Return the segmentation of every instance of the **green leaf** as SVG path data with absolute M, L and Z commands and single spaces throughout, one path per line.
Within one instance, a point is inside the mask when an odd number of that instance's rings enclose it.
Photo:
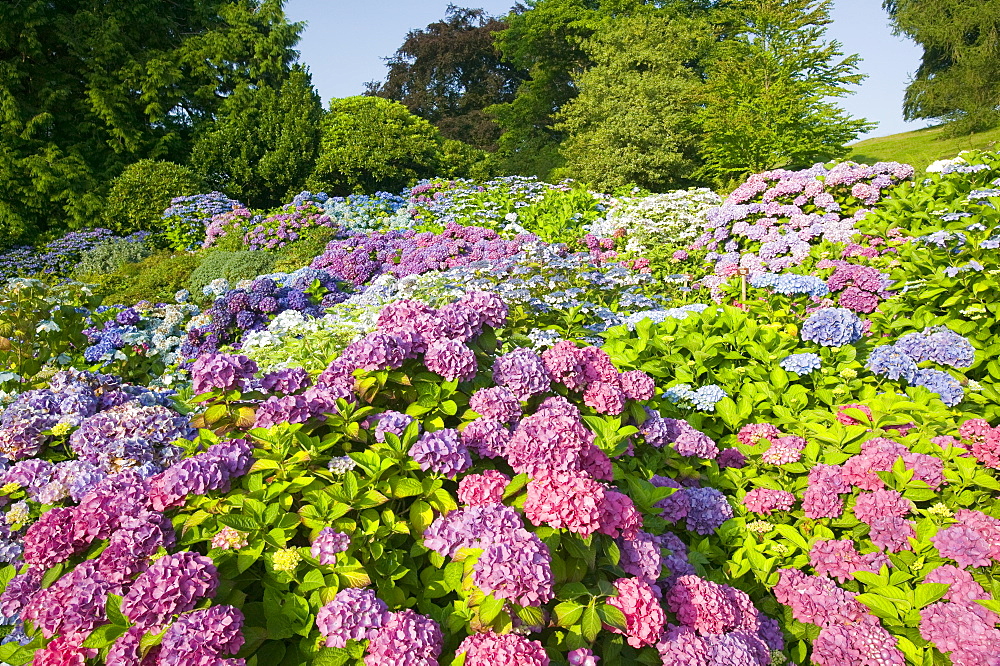
M 592 602 L 583 613 L 581 621 L 581 627 L 584 638 L 589 642 L 595 641 L 601 629 L 602 624 L 598 613 Z
M 889 600 L 879 594 L 870 593 L 856 595 L 856 600 L 863 604 L 872 610 L 874 614 L 885 619 L 899 620 L 899 615 L 896 606 Z
M 618 608 L 609 604 L 603 604 L 598 607 L 599 615 L 603 623 L 611 626 L 623 631 L 627 630 L 627 622 L 624 613 Z
M 421 483 L 415 479 L 407 477 L 395 477 L 390 480 L 390 486 L 393 498 L 402 498 L 421 495 L 424 491 Z
M 121 612 L 120 609 L 123 597 L 112 594 L 108 594 L 106 604 L 106 617 L 113 625 L 122 626 L 128 626 L 128 621 Z
M 224 525 L 243 532 L 250 532 L 254 531 L 260 527 L 258 522 L 247 516 L 235 514 L 218 515 L 217 520 Z
M 110 645 L 120 636 L 126 632 L 127 628 L 123 626 L 111 624 L 112 625 L 103 625 L 96 628 L 92 632 L 83 643 L 82 646 L 86 648 L 103 648 Z
M 566 601 L 557 604 L 554 610 L 557 623 L 560 627 L 568 628 L 576 623 L 582 616 L 585 606 L 574 601 Z
M 485 624 L 491 623 L 499 614 L 503 610 L 505 601 L 496 598 L 491 594 L 485 597 L 480 604 L 479 611 L 481 621 Z
M 915 592 L 915 607 L 919 609 L 927 606 L 941 599 L 948 591 L 951 585 L 939 583 L 922 583 L 916 585 Z

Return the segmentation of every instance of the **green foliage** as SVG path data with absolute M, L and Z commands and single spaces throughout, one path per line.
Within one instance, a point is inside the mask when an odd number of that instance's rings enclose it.
M 219 279 L 225 279 L 232 284 L 243 279 L 250 279 L 270 272 L 276 259 L 272 253 L 262 251 L 241 250 L 243 251 L 212 251 L 205 255 L 190 276 L 187 287 L 195 298 L 202 298 L 202 289 L 214 280 Z
M 400 103 L 376 97 L 352 97 L 331 101 L 330 108 L 323 121 L 321 152 L 307 186 L 311 191 L 325 191 L 330 194 L 344 196 L 354 193 L 372 193 L 376 191 L 398 191 L 420 179 L 435 175 L 442 163 L 442 139 L 438 131 L 428 121 L 413 115 Z
M 287 24 L 278 0 L 87 0 L 68 4 L 32 0 L 0 4 L 0 44 L 4 44 L 0 77 L 0 248 L 57 226 L 84 227 L 98 218 L 107 183 L 129 164 L 144 158 L 184 161 L 194 127 L 215 114 L 222 99 L 242 81 L 268 80 L 287 71 L 301 25 Z
M 710 47 L 713 36 L 707 21 L 700 18 L 682 18 L 648 11 L 635 16 L 610 19 L 583 46 L 594 65 L 573 79 L 579 94 L 562 107 L 556 129 L 566 134 L 561 150 L 566 166 L 559 173 L 582 180 L 604 191 L 633 184 L 655 191 L 664 191 L 690 182 L 697 165 L 698 130 L 694 122 L 701 80 L 691 65 Z
M 996 127 L 1000 119 L 1000 20 L 1000 0 L 883 0 L 883 6 L 888 12 L 896 32 L 914 40 L 923 50 L 920 66 L 907 87 L 902 110 L 906 119 L 940 119 L 951 121 L 947 131 L 954 136 Z
M 501 19 L 488 16 L 482 9 L 467 9 L 449 5 L 445 19 L 432 23 L 425 28 L 410 31 L 404 42 L 387 63 L 389 71 L 385 81 L 369 83 L 367 94 L 402 102 L 413 113 L 433 123 L 446 139 L 460 140 L 481 150 L 495 150 L 501 128 L 483 111 L 488 105 L 509 103 L 526 73 L 505 62 L 494 47 L 494 34 L 507 26 Z
M 103 212 L 103 225 L 120 234 L 126 234 L 141 230 L 161 231 L 161 215 L 175 197 L 194 194 L 202 190 L 203 184 L 200 178 L 188 168 L 171 162 L 148 160 L 141 160 L 126 167 L 122 174 L 112 181 Z
M 719 42 L 707 65 L 707 86 L 700 120 L 704 136 L 701 153 L 706 164 L 704 173 L 722 182 L 778 167 L 799 168 L 847 154 L 845 144 L 874 126 L 866 120 L 853 119 L 827 99 L 847 95 L 849 86 L 859 83 L 865 77 L 857 72 L 859 56 L 842 57 L 839 42 L 823 42 L 826 25 L 830 23 L 830 0 L 734 0 L 716 17 L 731 28 L 733 35 Z
M 83 253 L 74 269 L 74 275 L 82 281 L 88 281 L 89 276 L 99 276 L 115 272 L 124 265 L 141 261 L 155 252 L 155 246 L 148 240 L 140 240 L 125 238 L 112 238 Z
M 299 65 L 278 85 L 242 85 L 226 99 L 215 121 L 200 133 L 192 149 L 191 164 L 206 177 L 213 187 L 254 207 L 263 208 L 277 206 L 301 191 L 314 166 L 319 148 L 322 107 L 320 98 L 313 88 L 309 73 Z
M 82 332 L 89 324 L 76 312 L 78 307 L 95 307 L 99 302 L 87 289 L 76 283 L 49 286 L 37 280 L 25 279 L 13 279 L 0 287 L 0 310 L 4 315 L 0 320 L 0 392 L 18 392 L 35 388 L 51 374 L 53 367 L 70 363 L 70 355 L 86 346 L 87 338 Z
M 132 304 L 143 300 L 153 303 L 173 303 L 177 292 L 185 288 L 192 273 L 199 264 L 199 257 L 193 254 L 172 252 L 164 250 L 156 253 L 137 263 L 124 264 L 118 270 L 108 274 L 90 276 L 90 280 L 107 304 Z
M 292 272 L 304 266 L 308 266 L 314 258 L 322 254 L 329 242 L 334 239 L 337 232 L 336 228 L 324 227 L 313 227 L 303 231 L 298 240 L 285 246 L 277 251 L 274 256 L 274 264 L 272 268 L 275 272 Z

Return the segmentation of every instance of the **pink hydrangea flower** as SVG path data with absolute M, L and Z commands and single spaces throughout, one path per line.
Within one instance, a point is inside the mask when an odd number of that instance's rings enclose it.
M 601 528 L 602 508 L 605 492 L 604 487 L 597 481 L 578 472 L 562 471 L 545 471 L 529 482 L 524 507 L 524 516 L 537 526 L 546 524 L 556 528 L 564 528 L 586 537 Z
M 465 638 L 456 651 L 457 655 L 465 654 L 465 666 L 548 666 L 550 661 L 541 643 L 515 634 L 496 634 L 491 630 L 484 633 L 473 634 Z
M 774 425 L 763 423 L 765 424 L 748 424 L 742 427 L 737 434 L 737 438 L 740 443 L 745 446 L 751 446 L 756 445 L 761 439 L 773 441 L 780 437 L 780 432 Z
M 602 414 L 617 415 L 624 411 L 626 396 L 617 382 L 603 381 L 599 380 L 588 384 L 584 392 L 584 403 Z
M 644 372 L 637 370 L 623 372 L 620 376 L 620 384 L 623 391 L 628 399 L 637 400 L 648 400 L 653 397 L 655 390 L 655 382 L 651 376 Z
M 763 462 L 774 465 L 779 465 L 793 463 L 797 462 L 801 459 L 802 451 L 805 447 L 807 442 L 804 438 L 793 435 L 779 437 L 773 441 L 770 447 L 762 454 L 761 458 Z
M 846 539 L 842 540 L 821 540 L 813 544 L 810 553 L 810 563 L 818 575 L 828 575 L 841 582 L 854 579 L 854 573 L 858 571 L 865 571 L 873 573 L 878 573 L 882 566 L 890 564 L 888 559 L 883 553 L 878 552 L 861 555 L 855 549 L 853 541 Z
M 504 491 L 510 480 L 506 475 L 496 470 L 487 470 L 481 474 L 469 474 L 460 481 L 457 494 L 459 501 L 469 506 L 475 506 L 500 503 L 503 498 Z
M 795 496 L 791 492 L 760 487 L 750 490 L 743 499 L 743 504 L 752 512 L 769 515 L 774 511 L 786 511 L 791 509 L 795 502 Z
M 626 617 L 626 641 L 635 648 L 654 645 L 658 642 L 665 623 L 665 614 L 658 600 L 658 593 L 646 582 L 638 578 L 620 578 L 613 583 L 619 595 L 608 598 L 608 604 L 619 608 Z M 609 627 L 615 633 L 622 633 L 618 628 Z

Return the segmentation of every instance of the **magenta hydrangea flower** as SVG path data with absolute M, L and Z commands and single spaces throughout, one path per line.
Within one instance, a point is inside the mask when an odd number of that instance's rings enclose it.
M 896 645 L 896 639 L 884 629 L 875 617 L 868 615 L 855 624 L 833 624 L 822 629 L 813 643 L 812 661 L 819 666 L 842 666 L 846 664 L 877 664 L 881 666 L 904 666 L 906 662 L 902 653 Z
M 519 529 L 499 538 L 495 535 L 494 540 L 487 545 L 474 566 L 473 581 L 479 588 L 499 599 L 506 599 L 523 606 L 539 606 L 554 599 L 554 580 L 551 568 L 551 556 L 547 547 L 535 534 Z
M 32 666 L 85 666 L 87 660 L 98 655 L 98 650 L 82 647 L 82 638 L 77 636 L 59 636 L 52 640 L 49 644 L 35 652 Z
M 802 506 L 806 517 L 813 519 L 824 517 L 836 518 L 842 515 L 844 508 L 844 500 L 839 496 L 851 492 L 851 486 L 843 477 L 841 467 L 836 465 L 817 464 L 809 471 L 808 478 L 809 485 L 803 496 Z
M 977 531 L 990 546 L 990 557 L 995 560 L 1000 560 L 1000 519 L 989 516 L 979 511 L 967 509 L 959 509 L 955 515 L 955 519 L 961 523 Z
M 457 340 L 442 339 L 434 341 L 428 345 L 424 360 L 427 369 L 442 376 L 449 381 L 457 380 L 464 381 L 470 381 L 476 376 L 477 364 L 475 353 L 465 344 Z
M 75 513 L 80 510 L 68 507 L 56 507 L 46 512 L 34 523 L 28 527 L 24 539 L 23 559 L 29 565 L 45 570 L 67 560 L 81 549 L 81 545 L 74 537 Z
M 509 423 L 519 418 L 522 412 L 521 403 L 510 389 L 500 386 L 476 390 L 471 397 L 469 403 L 469 408 L 486 418 L 504 423 Z
M 501 504 L 490 504 L 455 510 L 437 517 L 424 532 L 424 545 L 443 556 L 454 557 L 461 548 L 484 548 L 492 541 L 505 534 L 518 534 L 524 531 L 524 525 L 520 514 L 512 508 Z
M 663 664 L 675 664 L 679 666 L 708 666 L 708 648 L 704 640 L 691 627 L 668 625 L 656 646 Z
M 989 542 L 976 530 L 965 525 L 954 525 L 938 532 L 938 533 L 930 539 L 942 557 L 955 560 L 961 567 L 973 567 L 988 566 L 991 561 L 991 550 Z
M 241 631 L 244 620 L 242 612 L 235 607 L 223 605 L 198 610 L 181 615 L 167 630 L 163 637 L 161 650 L 157 664 L 165 666 L 184 666 L 193 662 L 200 663 L 219 663 L 214 661 L 224 655 L 237 653 L 245 642 Z
M 607 603 L 622 611 L 626 619 L 626 641 L 635 648 L 656 645 L 660 638 L 665 622 L 665 614 L 658 600 L 659 593 L 646 582 L 638 578 L 621 578 L 614 582 L 618 595 L 608 599 Z M 624 633 L 614 627 L 608 627 L 615 633 Z
M 411 609 L 392 613 L 381 627 L 374 630 L 364 659 L 366 666 L 385 666 L 389 664 L 405 664 L 409 666 L 437 666 L 443 640 L 441 631 L 437 623 L 430 618 L 416 613 Z
M 854 573 L 858 571 L 864 571 L 872 573 L 878 573 L 882 566 L 890 564 L 888 559 L 883 553 L 878 552 L 861 555 L 855 549 L 853 541 L 845 539 L 843 540 L 821 540 L 812 545 L 810 552 L 810 563 L 818 575 L 826 575 L 835 578 L 841 582 L 854 579 Z
M 272 396 L 268 398 L 256 409 L 254 426 L 261 428 L 270 428 L 283 423 L 295 424 L 307 422 L 313 415 L 312 405 L 303 395 L 288 395 L 286 396 Z
M 349 640 L 364 640 L 372 638 L 377 630 L 385 625 L 389 618 L 387 606 L 371 589 L 345 588 L 337 593 L 335 597 L 318 611 L 316 618 L 316 625 L 322 635 L 326 637 L 325 645 L 329 647 L 344 648 Z
M 495 458 L 506 455 L 506 447 L 511 438 L 511 433 L 503 423 L 490 419 L 480 418 L 466 424 L 461 433 L 462 442 L 481 457 Z
M 193 363 L 191 369 L 193 391 L 196 395 L 216 389 L 223 390 L 243 389 L 246 382 L 252 379 L 258 371 L 257 363 L 243 355 L 231 355 L 214 353 L 200 355 Z
M 735 598 L 729 594 L 726 587 L 706 580 L 694 575 L 679 576 L 666 595 L 667 608 L 675 613 L 679 622 L 686 627 L 690 627 L 703 635 L 723 633 L 739 626 L 740 610 L 734 603 Z
M 153 508 L 160 511 L 173 507 L 181 506 L 189 495 L 202 495 L 210 491 L 227 491 L 233 478 L 246 474 L 253 465 L 252 445 L 245 440 L 240 439 L 217 443 L 211 446 L 204 452 L 193 457 L 185 459 L 150 479 L 149 486 L 149 495 Z
M 519 400 L 526 400 L 532 396 L 548 391 L 550 387 L 550 378 L 541 358 L 530 350 L 525 348 L 519 348 L 496 359 L 493 366 L 493 378 L 498 385 L 505 386 L 511 390 Z
M 423 471 L 431 470 L 451 478 L 464 471 L 472 465 L 471 457 L 458 432 L 453 429 L 444 429 L 434 432 L 426 432 L 411 446 L 409 454 L 420 466 Z
M 613 415 L 621 414 L 624 410 L 626 401 L 626 396 L 617 381 L 606 381 L 598 380 L 588 384 L 584 392 L 584 404 L 594 408 L 598 413 Z
M 627 495 L 611 489 L 605 489 L 603 501 L 600 505 L 601 514 L 599 532 L 616 538 L 620 536 L 625 539 L 631 539 L 635 538 L 642 526 L 642 517 L 636 509 L 632 500 Z
M 890 490 L 877 490 L 872 492 L 859 494 L 855 502 L 854 509 L 855 517 L 864 522 L 870 524 L 876 519 L 890 516 L 900 518 L 910 513 L 913 507 L 912 502 L 904 498 L 898 491 Z
M 896 516 L 884 516 L 872 518 L 870 525 L 869 539 L 878 547 L 893 552 L 898 552 L 902 550 L 911 550 L 909 539 L 916 536 L 913 522 Z
M 107 666 L 151 666 L 155 664 L 161 650 L 161 645 L 153 646 L 144 658 L 141 649 L 141 640 L 146 632 L 146 628 L 135 626 L 130 628 L 116 640 L 109 649 L 105 662 Z
M 593 654 L 592 650 L 585 648 L 579 648 L 568 652 L 567 657 L 570 666 L 598 666 L 600 658 Z
M 742 427 L 737 434 L 738 441 L 744 446 L 753 446 L 757 444 L 762 440 L 766 440 L 772 442 L 781 436 L 780 432 L 773 424 L 748 424 Z
M 724 449 L 720 452 L 716 460 L 721 470 L 722 469 L 730 468 L 735 469 L 742 469 L 746 464 L 746 456 L 736 447 Z
M 202 599 L 213 596 L 219 583 L 217 570 L 211 559 L 191 551 L 182 551 L 158 559 L 137 579 L 123 599 L 121 606 L 122 613 L 137 625 L 147 628 L 165 624 L 176 614 L 193 610 Z
M 563 384 L 573 391 L 580 391 L 584 389 L 588 382 L 585 370 L 589 357 L 572 341 L 564 340 L 558 342 L 542 354 L 542 359 L 546 369 L 553 380 Z
M 586 537 L 601 528 L 602 508 L 604 501 L 605 489 L 599 482 L 579 472 L 561 471 L 545 471 L 529 482 L 524 507 L 524 516 L 537 526 L 548 525 L 552 527 L 566 529 Z
M 627 398 L 633 400 L 648 400 L 652 398 L 655 392 L 655 382 L 651 376 L 644 372 L 637 370 L 622 372 L 619 378 L 622 390 Z
M 499 328 L 505 324 L 508 314 L 508 307 L 501 297 L 493 292 L 473 291 L 467 293 L 456 302 L 478 313 L 482 322 L 492 328 Z
M 1000 642 L 1000 631 L 995 626 L 1000 618 L 994 613 L 987 611 L 986 615 L 980 611 L 987 610 L 976 604 L 967 605 L 951 602 L 940 602 L 927 606 L 921 610 L 920 634 L 924 639 L 932 642 L 941 652 L 950 653 L 952 663 L 956 666 L 976 666 L 995 663 L 996 647 Z
M 778 602 L 790 607 L 794 618 L 802 622 L 825 626 L 858 621 L 867 614 L 867 609 L 854 599 L 853 595 L 837 586 L 832 579 L 822 576 L 810 576 L 797 569 L 781 569 L 778 583 L 772 590 Z
M 106 621 L 105 608 L 108 593 L 111 585 L 96 569 L 96 561 L 90 560 L 79 565 L 47 588 L 34 594 L 23 610 L 22 617 L 39 628 L 45 637 L 50 638 L 57 633 L 65 635 L 88 632 Z
M 468 506 L 477 506 L 491 504 L 498 504 L 502 501 L 504 492 L 511 479 L 504 474 L 496 470 L 487 470 L 481 474 L 469 474 L 460 481 L 457 493 L 458 500 Z
M 336 557 L 337 553 L 346 551 L 349 548 L 351 540 L 349 535 L 338 532 L 331 527 L 325 527 L 319 533 L 312 543 L 310 551 L 311 555 L 315 558 L 323 565 L 331 565 L 336 564 Z
M 674 448 L 680 455 L 708 459 L 714 459 L 719 454 L 719 450 L 715 442 L 707 435 L 696 429 L 685 420 L 665 419 L 665 424 Z
M 307 372 L 302 368 L 285 368 L 265 374 L 261 381 L 261 386 L 263 390 L 269 393 L 278 393 L 288 395 L 297 393 L 307 388 L 311 385 L 311 380 Z
M 743 504 L 752 512 L 769 515 L 774 511 L 789 511 L 794 504 L 796 498 L 791 492 L 759 487 L 749 491 L 743 499 Z
M 456 650 L 456 655 L 465 655 L 464 666 L 548 666 L 550 661 L 541 643 L 515 634 L 496 634 L 491 630 L 484 633 L 473 634 L 465 638 Z
M 977 599 L 982 600 L 989 598 L 982 586 L 975 581 L 971 573 L 952 565 L 942 565 L 928 573 L 924 579 L 923 583 L 931 583 L 946 584 L 950 586 L 944 597 L 947 600 L 974 608 L 978 608 L 988 613 L 985 608 L 975 603 Z

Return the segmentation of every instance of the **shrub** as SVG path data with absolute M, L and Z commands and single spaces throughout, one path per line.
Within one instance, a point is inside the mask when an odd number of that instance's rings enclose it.
M 398 191 L 420 179 L 434 176 L 442 164 L 442 139 L 437 129 L 427 121 L 412 114 L 400 103 L 376 97 L 351 97 L 331 101 L 330 108 L 324 119 L 320 154 L 308 185 L 309 189 L 341 196 L 357 193 L 371 193 L 379 190 Z
M 203 186 L 199 177 L 187 167 L 170 162 L 150 160 L 142 160 L 129 166 L 112 182 L 104 210 L 104 221 L 109 228 L 119 233 L 125 234 L 140 230 L 159 231 L 161 212 L 169 206 L 173 198 L 198 192 Z
M 91 249 L 83 252 L 73 272 L 78 278 L 83 279 L 88 276 L 108 274 L 114 272 L 125 264 L 136 263 L 146 258 L 155 252 L 155 247 L 147 232 L 139 232 L 127 237 L 116 237 L 108 239 Z
M 241 250 L 243 251 L 215 251 L 207 253 L 192 273 L 188 282 L 188 288 L 197 300 L 203 299 L 203 289 L 214 280 L 223 279 L 234 283 L 244 279 L 250 279 L 270 272 L 274 262 L 274 255 L 268 252 L 263 251 Z
M 125 264 L 112 273 L 101 276 L 92 276 L 92 280 L 97 286 L 99 293 L 104 294 L 104 303 L 115 304 L 133 304 L 143 300 L 153 303 L 174 303 L 176 293 L 186 287 L 192 273 L 199 264 L 199 256 L 185 253 L 176 254 L 166 250 L 161 250 L 137 263 Z
M 279 272 L 290 272 L 310 264 L 314 258 L 322 254 L 328 243 L 334 239 L 337 233 L 336 228 L 320 227 L 310 228 L 302 232 L 298 240 L 278 250 L 274 255 L 274 261 L 273 270 Z
M 179 251 L 195 249 L 205 241 L 208 226 L 214 217 L 244 209 L 244 205 L 219 192 L 209 193 L 171 199 L 170 207 L 163 211 L 161 227 L 165 238 L 171 248 Z

